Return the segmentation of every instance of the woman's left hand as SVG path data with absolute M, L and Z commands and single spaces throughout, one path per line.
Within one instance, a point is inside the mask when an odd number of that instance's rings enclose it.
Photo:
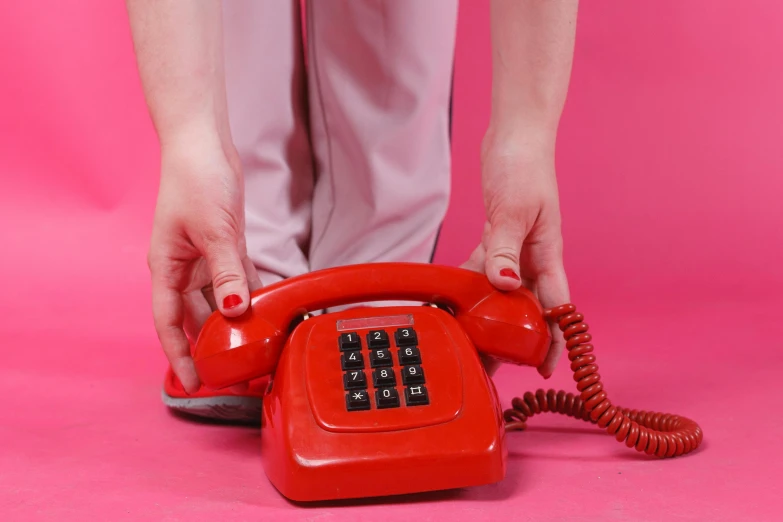
M 536 295 L 545 309 L 570 302 L 568 285 L 564 267 L 560 211 L 554 159 L 554 136 L 544 133 L 517 133 L 501 135 L 490 129 L 485 138 L 482 148 L 482 186 L 487 219 L 481 241 L 469 258 L 462 266 L 485 274 L 495 287 L 502 290 L 514 290 L 524 285 Z M 565 348 L 565 343 L 556 325 L 552 325 L 553 342 L 544 363 L 537 369 L 546 378 L 551 376 Z

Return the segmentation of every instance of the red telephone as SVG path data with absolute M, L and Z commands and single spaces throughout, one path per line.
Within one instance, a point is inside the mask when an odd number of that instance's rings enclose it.
M 527 417 L 550 410 L 595 423 L 626 445 L 659 457 L 677 456 L 697 449 L 703 436 L 697 423 L 679 416 L 626 410 L 612 405 L 602 390 L 587 326 L 571 304 L 545 311 L 526 288 L 506 293 L 495 289 L 483 275 L 459 268 L 413 263 L 378 263 L 326 269 L 285 280 L 254 292 L 248 312 L 232 320 L 216 312 L 205 323 L 193 351 L 198 375 L 206 386 L 218 389 L 266 375 L 273 376 L 263 398 L 261 448 L 265 473 L 281 494 L 295 501 L 309 501 L 369 497 L 466 487 L 502 481 L 506 464 L 505 430 L 523 429 Z M 540 390 L 512 400 L 512 408 L 503 413 L 493 384 L 480 362 L 479 353 L 516 364 L 536 367 L 542 363 L 551 341 L 547 320 L 556 320 L 564 334 L 579 394 Z M 436 306 L 363 307 L 301 319 L 310 312 L 335 306 L 392 299 L 428 302 Z

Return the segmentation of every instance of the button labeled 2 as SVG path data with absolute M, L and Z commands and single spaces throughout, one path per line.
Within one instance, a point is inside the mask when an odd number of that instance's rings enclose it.
M 367 335 L 367 341 L 369 349 L 382 348 L 388 348 L 390 345 L 388 335 L 385 331 L 381 330 L 370 331 Z

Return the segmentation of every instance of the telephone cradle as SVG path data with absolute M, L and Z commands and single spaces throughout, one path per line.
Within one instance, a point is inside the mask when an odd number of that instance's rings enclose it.
M 239 318 L 226 318 L 217 311 L 207 319 L 192 350 L 196 370 L 204 386 L 219 389 L 265 376 L 271 376 L 263 400 L 261 424 L 261 457 L 266 476 L 280 493 L 293 501 L 317 501 L 393 495 L 485 485 L 503 480 L 506 470 L 506 431 L 524 429 L 528 417 L 544 412 L 555 412 L 596 424 L 622 444 L 655 457 L 676 457 L 693 451 L 702 443 L 702 429 L 692 420 L 676 415 L 625 409 L 612 404 L 603 389 L 587 325 L 571 303 L 544 311 L 533 294 L 523 287 L 514 291 L 498 291 L 483 274 L 459 268 L 415 263 L 375 263 L 325 269 L 275 283 L 252 293 L 249 309 Z M 517 365 L 537 367 L 543 362 L 551 342 L 549 323 L 557 324 L 564 337 L 578 393 L 542 389 L 513 399 L 509 410 L 503 411 L 495 388 L 482 363 L 480 355 Z M 363 307 L 312 316 L 308 313 L 341 305 L 392 300 L 425 302 L 432 306 Z

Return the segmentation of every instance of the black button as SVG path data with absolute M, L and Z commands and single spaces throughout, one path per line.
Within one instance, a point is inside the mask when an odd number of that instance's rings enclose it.
M 405 389 L 406 403 L 409 406 L 421 405 L 425 405 L 429 404 L 429 400 L 427 390 L 425 386 L 421 385 L 415 386 L 410 386 Z
M 376 390 L 375 395 L 377 407 L 380 409 L 382 408 L 399 407 L 400 405 L 399 395 L 396 389 L 387 387 Z
M 400 365 L 421 364 L 421 358 L 419 349 L 416 347 L 407 347 L 403 348 L 400 348 L 398 354 Z
M 393 369 L 384 368 L 382 369 L 377 369 L 373 371 L 373 385 L 377 388 L 385 386 L 392 386 L 396 385 L 396 377 Z
M 348 332 L 340 335 L 339 342 L 339 346 L 341 351 L 346 351 L 357 350 L 361 349 L 361 339 L 359 335 L 355 332 Z
M 351 352 L 346 352 L 342 354 L 341 359 L 342 369 L 344 370 L 359 369 L 364 367 L 364 363 L 361 351 L 353 351 Z
M 401 369 L 402 379 L 403 384 L 407 385 L 414 384 L 423 384 L 425 381 L 424 374 L 421 366 L 417 365 L 408 366 Z
M 367 387 L 367 381 L 365 373 L 363 370 L 354 370 L 344 373 L 344 389 L 348 390 Z
M 379 367 L 385 367 L 393 365 L 393 360 L 392 355 L 389 349 L 378 349 L 376 350 L 372 350 L 370 353 L 371 366 L 374 368 Z
M 368 392 L 365 390 L 355 390 L 346 394 L 346 404 L 348 411 L 364 410 L 368 410 L 371 406 Z
M 379 348 L 388 348 L 390 345 L 388 335 L 384 330 L 375 330 L 368 332 L 367 337 L 368 346 L 370 349 Z
M 395 341 L 398 346 L 412 346 L 418 344 L 417 335 L 413 328 L 399 328 L 395 333 Z

